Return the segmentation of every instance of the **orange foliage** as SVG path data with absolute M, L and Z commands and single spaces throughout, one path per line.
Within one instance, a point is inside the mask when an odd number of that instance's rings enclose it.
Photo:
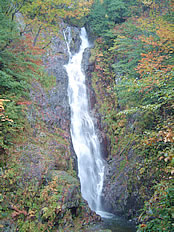
M 141 228 L 144 228 L 148 226 L 145 224 L 141 224 Z
M 145 143 L 150 146 L 155 143 L 161 141 L 165 142 L 165 143 L 169 142 L 173 143 L 174 141 L 174 133 L 171 128 L 169 128 L 165 131 L 159 131 L 159 134 L 158 132 L 157 136 L 152 137 L 147 140 L 145 140 Z
M 77 2 L 76 9 L 72 9 L 71 11 L 66 11 L 64 16 L 66 19 L 67 15 L 69 17 L 74 17 L 78 19 L 79 19 L 87 15 L 88 15 L 89 12 L 92 5 L 94 1 L 93 0 L 83 1 L 85 0 L 80 0 Z
M 167 73 L 167 72 L 172 70 L 173 66 L 171 65 L 163 65 L 163 61 L 168 58 L 168 56 L 162 55 L 160 55 L 160 52 L 153 51 L 146 54 L 141 54 L 142 57 L 144 57 L 140 60 L 138 65 L 136 69 L 137 71 L 140 75 L 142 78 L 142 76 L 147 74 L 148 75 L 154 73 L 159 70 L 162 71 L 164 72 L 162 73 Z
M 18 71 L 23 72 L 25 72 L 25 70 L 29 69 L 36 73 L 37 73 L 37 66 L 39 67 L 42 63 L 41 56 L 46 52 L 41 47 L 37 46 L 33 46 L 33 36 L 30 34 L 32 33 L 26 33 L 21 39 L 12 43 L 9 48 L 12 52 L 18 56 L 21 54 L 25 54 L 26 55 L 21 58 L 26 62 L 25 66 L 20 64 L 16 63 L 11 64 L 11 67 L 18 72 Z M 33 64 L 37 65 L 36 66 L 31 65 Z
M 19 101 L 18 100 L 17 105 L 31 105 L 33 103 L 30 101 Z
M 153 17 L 145 18 L 141 17 L 138 21 L 138 27 L 145 29 L 149 31 L 154 31 L 152 32 L 157 34 L 153 36 L 152 35 L 147 37 L 143 35 L 139 36 L 140 40 L 145 43 L 145 47 L 150 46 L 150 51 L 146 53 L 142 53 L 141 56 L 142 57 L 137 66 L 135 70 L 140 74 L 141 80 L 145 85 L 140 92 L 147 91 L 145 92 L 151 91 L 152 87 L 157 85 L 158 86 L 162 85 L 164 80 L 166 81 L 171 78 L 171 72 L 174 67 L 174 65 L 167 61 L 171 58 L 171 55 L 174 51 L 174 32 L 171 24 L 167 22 L 161 17 L 157 17 L 154 19 Z

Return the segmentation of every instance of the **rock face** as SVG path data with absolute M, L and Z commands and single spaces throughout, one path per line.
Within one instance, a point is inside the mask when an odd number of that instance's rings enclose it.
M 101 115 L 95 110 L 96 98 L 94 90 L 92 87 L 92 80 L 91 82 L 92 74 L 93 70 L 94 72 L 95 63 L 92 61 L 90 61 L 91 52 L 91 48 L 87 48 L 84 52 L 82 62 L 82 70 L 84 71 L 86 78 L 86 83 L 88 99 L 90 110 L 93 117 L 93 119 L 95 127 L 96 132 L 100 142 L 101 152 L 103 158 L 105 159 L 108 155 L 108 149 L 107 151 L 108 142 L 107 138 L 104 132 L 103 131 L 101 120 Z
M 128 184 L 128 173 L 130 169 L 130 167 L 126 165 L 125 166 L 125 162 L 124 157 L 120 156 L 118 156 L 113 160 L 109 161 L 107 165 L 106 166 L 106 170 L 103 191 L 104 207 L 109 211 L 117 215 L 125 215 L 125 208 L 127 207 L 128 201 L 128 188 L 127 190 Z M 132 158 L 132 155 L 130 151 L 130 158 Z
M 71 47 L 71 52 L 73 53 L 78 52 L 81 44 L 80 34 L 80 30 L 75 27 L 71 27 L 61 22 L 61 28 L 58 35 L 53 37 L 51 47 L 43 59 L 44 64 L 47 72 L 50 77 L 52 75 L 56 77 L 56 86 L 46 92 L 39 82 L 35 82 L 32 84 L 31 95 L 31 101 L 40 106 L 37 112 L 33 104 L 32 104 L 28 113 L 28 118 L 34 129 L 35 136 L 37 133 L 37 129 L 36 125 L 37 121 L 35 119 L 38 117 L 45 123 L 49 130 L 54 131 L 55 128 L 60 128 L 67 132 L 67 136 L 66 136 L 69 140 L 71 145 L 70 149 L 74 162 L 74 168 L 77 172 L 77 167 L 76 156 L 74 150 L 72 146 L 70 135 L 69 133 L 70 129 L 70 110 L 68 98 L 68 77 L 64 65 L 68 63 L 69 59 L 69 55 L 63 31 L 65 31 L 66 27 L 70 27 L 72 36 Z
M 81 44 L 80 31 L 79 29 L 75 27 L 71 27 L 71 35 L 72 39 L 70 45 L 70 50 L 72 54 L 73 55 L 78 52 Z
M 144 194 L 143 179 L 140 178 L 137 172 L 137 165 L 140 161 L 140 158 L 134 152 L 132 148 L 128 149 L 130 150 L 125 151 L 126 157 L 122 154 L 116 156 L 107 162 L 104 182 L 103 189 L 103 200 L 105 209 L 113 213 L 135 221 L 136 222 L 139 215 L 140 210 L 143 206 L 143 202 L 142 195 Z
M 52 124 L 50 125 L 55 124 L 62 128 L 62 129 L 67 130 L 67 128 L 69 132 L 70 112 L 67 92 L 68 86 L 68 78 L 64 65 L 68 63 L 69 57 L 69 56 L 66 43 L 64 38 L 63 29 L 67 26 L 63 24 L 62 26 L 62 30 L 60 31 L 59 36 L 54 37 L 52 40 L 52 45 L 48 55 L 45 57 L 44 61 L 46 68 L 47 71 L 49 75 L 54 75 L 56 78 L 56 87 L 49 91 L 48 95 L 47 106 L 45 110 L 47 115 L 48 112 L 50 115 L 54 116 L 50 118 L 46 117 L 47 123 Z M 72 34 L 71 49 L 72 53 L 74 53 L 78 51 L 80 47 L 81 42 L 79 34 L 80 33 L 78 28 L 71 27 Z
M 82 63 L 82 69 L 85 74 L 86 78 L 86 83 L 88 99 L 89 104 L 91 111 L 94 107 L 95 103 L 96 103 L 94 90 L 92 89 L 91 78 L 91 72 L 94 71 L 94 63 L 90 63 L 89 60 L 91 54 L 90 49 L 91 48 L 86 48 L 83 54 Z

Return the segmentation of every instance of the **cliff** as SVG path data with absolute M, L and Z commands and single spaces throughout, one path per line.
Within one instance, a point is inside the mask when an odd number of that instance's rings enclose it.
M 173 84 L 173 54 L 172 48 L 173 44 L 171 27 L 173 17 L 170 10 L 173 4 L 168 2 L 168 4 L 164 1 L 146 6 L 144 1 L 140 1 L 134 4 L 134 10 L 131 4 L 124 9 L 127 16 L 122 18 L 122 22 L 118 21 L 112 25 L 110 24 L 113 20 L 116 12 L 121 12 L 117 9 L 117 1 L 110 1 L 111 6 L 115 3 L 115 11 L 112 12 L 112 8 L 107 1 L 95 3 L 88 20 L 89 29 L 97 37 L 89 59 L 93 64 L 93 69 L 90 79 L 95 95 L 93 110 L 100 120 L 101 124 L 101 131 L 105 135 L 107 143 L 106 162 L 107 160 L 103 193 L 103 200 L 105 209 L 115 214 L 124 216 L 128 219 L 134 220 L 140 224 L 137 231 L 155 231 L 159 230 L 172 231 L 172 208 L 173 196 L 172 192 L 173 158 L 173 116 L 172 111 L 173 105 L 172 101 L 173 97 L 172 82 Z M 131 10 L 131 16 L 127 14 L 126 10 Z M 168 44 L 164 51 L 165 44 L 164 39 Z M 122 1 L 123 7 L 126 1 Z M 108 18 L 103 16 L 107 14 Z M 168 35 L 167 40 L 165 35 Z

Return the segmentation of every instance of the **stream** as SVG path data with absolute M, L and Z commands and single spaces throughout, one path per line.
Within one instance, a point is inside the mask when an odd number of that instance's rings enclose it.
M 89 112 L 89 107 L 86 86 L 85 79 L 85 75 L 81 67 L 81 64 L 84 50 L 90 46 L 88 41 L 87 34 L 85 28 L 82 28 L 80 36 L 82 41 L 79 52 L 74 55 L 73 56 L 70 50 L 70 46 L 72 38 L 71 35 L 71 28 L 68 26 L 64 32 L 64 36 L 66 41 L 69 54 L 69 62 L 65 67 L 68 74 L 69 80 L 68 94 L 69 98 L 69 102 L 71 110 L 71 134 L 73 146 L 77 157 L 78 167 L 78 175 L 80 180 L 82 197 L 88 202 L 89 207 L 103 218 L 102 223 L 96 225 L 91 227 L 89 231 L 98 231 L 101 229 L 109 229 L 114 232 L 131 232 L 136 231 L 128 223 L 117 217 L 104 211 L 102 207 L 101 196 L 103 186 L 105 163 L 101 156 L 100 143 L 95 131 L 94 124 Z

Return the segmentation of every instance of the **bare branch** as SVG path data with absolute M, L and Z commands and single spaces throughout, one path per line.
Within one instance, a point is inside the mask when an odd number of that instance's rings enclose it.
M 49 43 L 45 45 L 42 49 L 44 49 L 48 47 L 52 42 L 53 41 L 49 41 Z
M 40 33 L 41 29 L 42 29 L 42 25 L 40 25 L 37 33 L 36 34 L 36 35 L 33 42 L 33 46 L 35 46 Z

